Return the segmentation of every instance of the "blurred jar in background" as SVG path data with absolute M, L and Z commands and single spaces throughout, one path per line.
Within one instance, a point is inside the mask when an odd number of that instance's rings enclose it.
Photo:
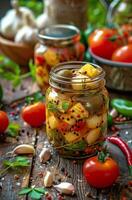
M 39 41 L 35 48 L 35 52 L 34 57 L 36 68 L 36 81 L 44 94 L 49 85 L 49 73 L 51 69 L 52 68 L 59 63 L 66 61 L 82 61 L 84 56 L 85 47 L 84 46 L 80 41 L 80 32 L 78 28 L 74 26 L 70 25 L 53 25 L 55 26 L 50 26 L 40 31 L 39 36 L 38 34 Z
M 108 7 L 107 21 L 109 24 L 114 23 L 119 24 L 117 25 L 127 24 L 131 24 L 132 26 L 132 0 L 113 0 L 111 4 Z
M 44 14 L 43 14 L 37 19 L 38 23 L 39 29 L 48 25 L 63 24 L 69 24 L 77 26 L 78 28 L 82 30 L 86 29 L 87 25 L 87 16 L 88 0 L 44 0 Z

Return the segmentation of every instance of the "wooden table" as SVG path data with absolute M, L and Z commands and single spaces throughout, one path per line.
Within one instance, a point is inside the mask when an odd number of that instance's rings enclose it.
M 52 152 L 52 159 L 45 164 L 41 164 L 39 160 L 39 154 L 44 146 L 49 146 L 46 136 L 45 130 L 45 126 L 37 131 L 36 130 L 24 125 L 24 124 L 20 117 L 20 110 L 24 103 L 24 99 L 16 100 L 17 92 L 10 101 L 5 107 L 5 108 L 9 115 L 11 119 L 15 121 L 21 124 L 21 130 L 19 136 L 16 138 L 7 138 L 5 142 L 0 144 L 0 168 L 2 168 L 2 161 L 8 159 L 9 159 L 9 155 L 6 153 L 11 151 L 19 144 L 27 143 L 33 145 L 36 150 L 35 156 L 29 156 L 30 162 L 30 167 L 23 170 L 9 170 L 7 174 L 0 178 L 0 200 L 7 200 L 30 199 L 28 196 L 20 197 L 18 193 L 22 187 L 29 187 L 34 185 L 37 187 L 43 187 L 43 176 L 46 169 L 56 170 L 56 173 L 61 175 L 61 180 L 67 181 L 73 183 L 75 187 L 76 191 L 75 195 L 71 197 L 72 196 L 64 196 L 64 199 L 69 200 L 90 200 L 94 199 L 101 200 L 123 200 L 120 196 L 125 184 L 119 184 L 119 183 L 112 187 L 104 190 L 97 190 L 89 186 L 84 179 L 82 172 L 82 166 L 83 160 L 71 160 L 65 159 L 61 157 L 51 148 Z M 129 139 L 129 145 L 132 145 L 130 141 L 131 139 L 132 128 L 132 124 L 128 124 L 124 126 L 120 126 L 121 129 L 120 134 L 127 142 Z M 56 191 L 52 186 L 52 188 L 46 190 L 52 195 L 53 200 L 59 199 Z M 111 96 L 127 97 L 132 100 L 131 94 L 121 94 L 114 92 L 110 92 Z M 11 115 L 13 112 L 17 113 L 15 118 L 12 119 Z M 122 162 L 122 165 L 126 165 L 123 163 L 122 158 L 119 158 L 119 162 Z M 129 188 L 130 192 L 132 192 L 132 188 Z M 56 182 L 59 182 L 60 176 Z M 44 195 L 41 199 L 45 199 Z M 127 134 L 124 133 L 127 132 Z

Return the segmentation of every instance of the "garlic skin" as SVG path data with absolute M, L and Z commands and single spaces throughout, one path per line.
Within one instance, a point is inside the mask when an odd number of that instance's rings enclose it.
M 58 191 L 63 194 L 72 195 L 74 195 L 75 191 L 75 189 L 74 185 L 68 182 L 63 182 L 57 185 L 54 185 L 54 188 Z
M 49 19 L 49 15 L 51 15 L 51 13 L 49 13 L 53 11 L 50 11 L 50 8 L 51 1 L 47 0 L 44 0 L 44 6 L 45 4 L 44 9 L 44 10 L 42 14 L 37 17 L 36 22 L 38 28 L 41 29 L 47 26 L 47 25 L 51 25 L 51 23 Z
M 18 5 L 18 1 L 14 0 L 11 1 L 13 9 L 9 10 L 6 14 L 1 20 L 0 25 L 0 31 L 3 36 L 9 39 L 14 39 L 15 36 L 18 30 L 26 24 L 25 19 L 25 15 L 29 17 L 32 25 L 36 26 L 35 18 L 32 12 L 32 11 L 25 7 L 19 7 Z
M 17 33 L 14 40 L 16 43 L 23 43 L 33 45 L 35 45 L 37 41 L 37 29 L 31 27 L 27 25 L 23 27 L 17 32 Z
M 33 154 L 34 155 L 35 154 L 35 150 L 33 146 L 32 145 L 24 144 L 20 144 L 22 145 L 18 145 L 17 148 L 16 146 L 12 152 L 14 154 L 19 154 L 17 155 L 22 154 Z
M 41 163 L 45 163 L 47 161 L 51 158 L 51 154 L 49 149 L 47 148 L 43 148 L 39 155 L 39 158 Z
M 51 187 L 53 184 L 53 175 L 50 171 L 46 171 L 46 173 L 44 177 L 44 186 L 47 187 Z
M 40 15 L 36 18 L 36 24 L 39 29 L 41 29 L 47 26 L 48 24 L 49 26 L 48 19 L 48 15 L 45 13 L 44 13 Z

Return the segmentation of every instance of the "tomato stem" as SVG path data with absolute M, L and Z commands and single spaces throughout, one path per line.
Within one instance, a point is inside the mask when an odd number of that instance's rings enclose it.
M 109 155 L 109 154 L 105 149 L 104 151 L 98 152 L 98 159 L 100 162 L 104 163 L 106 159 Z

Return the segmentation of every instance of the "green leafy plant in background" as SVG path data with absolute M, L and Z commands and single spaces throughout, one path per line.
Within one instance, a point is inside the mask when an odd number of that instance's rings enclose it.
M 19 85 L 20 85 L 21 81 L 26 78 L 28 77 L 32 77 L 33 80 L 35 80 L 35 65 L 34 65 L 32 60 L 29 61 L 29 67 L 30 71 L 24 74 L 22 74 L 21 69 L 19 65 L 15 63 L 14 62 L 3 55 L 0 55 L 0 78 L 3 78 L 9 81 L 11 81 L 11 82 L 13 85 L 15 87 Z
M 92 26 L 96 27 L 100 27 L 106 25 L 106 19 L 107 11 L 108 11 L 107 7 L 104 6 L 102 2 L 106 2 L 102 0 L 103 1 L 99 0 L 88 0 L 88 21 Z M 109 4 L 113 1 L 111 0 L 107 0 L 107 3 Z
M 44 7 L 43 1 L 41 0 L 19 0 L 20 7 L 21 6 L 28 7 L 30 9 L 34 12 L 35 16 L 37 16 L 41 14 L 42 14 Z

